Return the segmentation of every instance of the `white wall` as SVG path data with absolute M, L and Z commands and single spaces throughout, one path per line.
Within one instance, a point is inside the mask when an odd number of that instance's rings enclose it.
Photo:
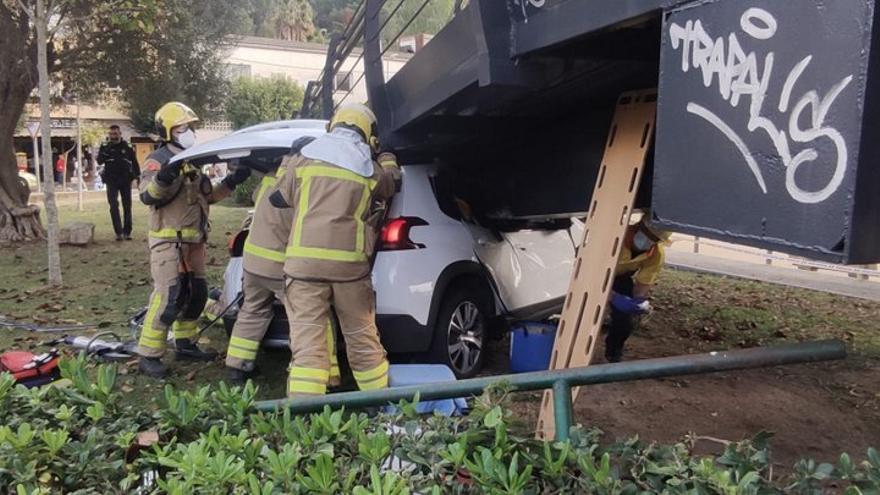
M 227 64 L 244 65 L 249 66 L 251 77 L 269 77 L 280 75 L 294 79 L 305 89 L 310 80 L 316 80 L 322 72 L 326 59 L 326 46 L 290 43 L 285 47 L 283 42 L 268 39 L 266 44 L 256 43 L 245 41 L 232 48 L 227 59 Z M 363 60 L 358 60 L 359 52 L 355 52 L 343 63 L 342 71 L 353 71 L 351 78 L 352 83 L 362 76 L 364 68 Z M 396 73 L 408 59 L 404 55 L 385 58 L 383 64 L 386 80 Z M 367 101 L 367 96 L 365 79 L 361 80 L 345 101 Z M 337 102 L 344 98 L 347 91 L 336 91 L 335 98 Z

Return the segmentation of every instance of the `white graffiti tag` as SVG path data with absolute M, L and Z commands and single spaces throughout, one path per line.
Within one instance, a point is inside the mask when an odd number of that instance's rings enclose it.
M 853 79 L 852 75 L 843 78 L 822 96 L 814 88 L 808 91 L 792 106 L 792 93 L 799 79 L 812 62 L 812 55 L 807 56 L 797 63 L 786 77 L 780 93 L 777 109 L 783 116 L 787 115 L 786 129 L 782 129 L 763 113 L 774 68 L 774 51 L 767 52 L 761 61 L 754 51 L 746 53 L 736 33 L 713 39 L 705 30 L 700 20 L 688 20 L 684 26 L 674 23 L 669 28 L 672 49 L 681 51 L 681 68 L 683 72 L 700 69 L 704 86 L 709 88 L 715 85 L 721 98 L 736 109 L 744 97 L 750 99 L 748 127 L 750 134 L 760 130 L 768 136 L 786 169 L 786 190 L 794 200 L 803 203 L 819 203 L 829 198 L 841 185 L 845 175 L 848 158 L 847 146 L 841 133 L 824 122 L 835 101 Z M 827 184 L 819 190 L 805 190 L 798 185 L 797 172 L 803 165 L 812 163 L 821 164 L 815 144 L 822 139 L 830 141 L 836 152 L 833 172 Z M 709 109 L 694 102 L 689 102 L 686 108 L 688 112 L 705 120 L 725 135 L 741 153 L 763 192 L 768 192 L 762 172 L 745 142 L 735 130 Z M 743 33 L 756 40 L 768 40 L 774 37 L 778 28 L 777 20 L 768 11 L 751 7 L 741 15 L 740 26 Z M 803 149 L 793 155 L 791 143 L 803 145 Z M 809 123 L 802 128 L 802 117 Z

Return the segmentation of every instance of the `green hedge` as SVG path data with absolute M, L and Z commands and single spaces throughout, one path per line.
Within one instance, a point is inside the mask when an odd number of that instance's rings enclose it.
M 247 206 L 253 206 L 253 194 L 257 187 L 259 186 L 261 179 L 255 175 L 251 175 L 242 183 L 236 187 L 232 194 L 232 198 L 235 204 Z
M 478 399 L 469 417 L 417 417 L 411 404 L 400 404 L 400 414 L 371 418 L 361 413 L 326 410 L 306 417 L 282 413 L 259 413 L 254 410 L 255 387 L 230 388 L 223 384 L 180 393 L 167 385 L 164 405 L 156 413 L 122 403 L 116 389 L 116 368 L 103 365 L 88 373 L 85 358 L 62 362 L 63 376 L 72 382 L 66 387 L 47 387 L 30 390 L 15 385 L 8 374 L 0 377 L 0 493 L 32 494 L 53 493 L 104 494 L 120 493 L 229 494 L 333 493 L 362 495 L 433 494 L 505 494 L 616 493 L 727 494 L 819 493 L 831 484 L 848 494 L 877 493 L 880 488 L 880 455 L 872 449 L 866 461 L 856 464 L 844 453 L 837 466 L 801 460 L 788 480 L 772 479 L 766 434 L 727 445 L 720 457 L 695 456 L 692 438 L 673 445 L 644 444 L 637 439 L 602 446 L 599 431 L 575 427 L 570 442 L 552 444 L 535 440 L 528 429 L 518 423 L 505 406 L 507 394 L 500 388 Z M 159 442 L 138 452 L 133 446 L 138 432 L 157 431 Z M 149 488 L 137 490 L 149 477 L 155 480 Z

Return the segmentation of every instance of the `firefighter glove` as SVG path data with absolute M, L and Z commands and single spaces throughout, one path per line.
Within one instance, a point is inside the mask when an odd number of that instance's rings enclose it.
M 180 175 L 182 162 L 177 162 L 175 163 L 170 163 L 162 166 L 156 176 L 156 180 L 165 185 L 170 185 Z
M 251 174 L 251 170 L 248 166 L 238 165 L 230 171 L 230 173 L 226 176 L 222 182 L 225 185 L 231 190 L 236 188 L 240 184 L 244 182 Z

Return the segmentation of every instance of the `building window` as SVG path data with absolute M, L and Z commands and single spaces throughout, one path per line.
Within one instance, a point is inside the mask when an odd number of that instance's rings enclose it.
M 343 72 L 339 71 L 335 76 L 335 85 L 337 91 L 350 91 L 352 84 L 352 72 Z
M 226 64 L 226 74 L 229 79 L 236 79 L 240 77 L 251 77 L 252 73 L 251 70 L 251 66 L 247 64 Z

